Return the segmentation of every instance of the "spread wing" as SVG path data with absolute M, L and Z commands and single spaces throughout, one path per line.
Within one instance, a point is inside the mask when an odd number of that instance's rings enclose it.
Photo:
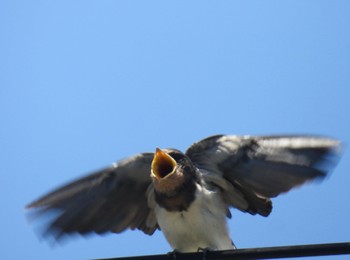
M 121 161 L 117 164 L 113 166 L 87 176 L 55 190 L 30 204 L 26 207 L 30 209 L 35 208 L 39 215 L 57 210 L 58 212 L 55 218 L 48 226 L 45 234 L 52 234 L 57 239 L 66 234 L 73 233 L 79 233 L 83 235 L 94 232 L 100 234 L 108 232 L 113 232 L 118 233 L 128 229 L 140 229 L 145 233 L 151 235 L 158 227 L 153 210 L 148 200 L 149 187 L 151 183 L 150 172 L 153 153 L 144 153 Z
M 331 168 L 335 165 L 340 144 L 337 140 L 327 138 L 311 136 L 263 136 L 259 137 L 249 136 L 231 136 L 220 135 L 207 138 L 192 145 L 186 153 L 200 170 L 205 180 L 222 188 L 224 197 L 228 204 L 250 214 L 258 214 L 268 216 L 272 209 L 272 204 L 270 198 L 274 197 L 306 182 L 315 179 L 321 179 L 325 177 Z

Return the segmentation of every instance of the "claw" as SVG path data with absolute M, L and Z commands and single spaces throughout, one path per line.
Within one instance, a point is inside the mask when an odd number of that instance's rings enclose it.
M 168 258 L 170 259 L 177 260 L 177 256 L 180 252 L 178 250 L 174 249 L 173 251 L 167 253 Z
M 197 252 L 202 252 L 202 257 L 203 255 L 202 260 L 206 260 L 207 254 L 208 251 L 209 253 L 210 249 L 208 247 L 206 248 L 199 248 L 198 247 Z

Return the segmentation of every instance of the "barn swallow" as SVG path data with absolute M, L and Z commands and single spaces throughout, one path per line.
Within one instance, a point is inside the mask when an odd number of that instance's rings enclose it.
M 46 228 L 45 234 L 49 234 L 58 240 L 68 234 L 77 233 L 84 235 L 91 233 L 103 234 L 108 232 L 119 233 L 127 229 L 138 229 L 151 236 L 159 228 L 173 249 L 180 252 L 194 252 L 200 249 L 217 250 L 235 249 L 235 247 L 230 238 L 226 220 L 231 217 L 230 207 L 254 215 L 268 216 L 272 210 L 271 198 L 314 179 L 323 179 L 336 163 L 341 142 L 330 138 L 311 136 L 240 136 L 218 135 L 209 137 L 191 145 L 185 153 L 175 149 L 156 149 L 155 153 L 142 153 L 120 161 L 112 166 L 72 182 L 57 189 L 28 205 L 27 209 L 34 209 L 40 215 L 54 210 L 59 212 Z

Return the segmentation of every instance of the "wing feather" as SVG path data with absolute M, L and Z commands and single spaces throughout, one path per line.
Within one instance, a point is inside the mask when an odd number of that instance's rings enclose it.
M 221 187 L 225 198 L 228 204 L 251 214 L 269 215 L 272 209 L 272 204 L 270 198 L 274 197 L 306 182 L 316 179 L 323 179 L 335 164 L 340 150 L 340 142 L 329 138 L 313 136 L 233 136 L 217 135 L 205 139 L 194 144 L 188 149 L 186 153 L 200 170 L 204 179 Z M 231 185 L 223 184 L 227 180 Z M 219 182 L 217 176 L 222 177 Z
M 154 217 L 153 207 L 149 201 L 149 187 L 151 183 L 150 172 L 153 153 L 143 153 L 127 159 L 119 161 L 116 165 L 102 170 L 79 179 L 61 187 L 40 198 L 27 206 L 28 209 L 36 209 L 36 214 L 42 215 L 50 211 L 57 210 L 59 212 L 55 219 L 48 225 L 45 234 L 53 234 L 57 240 L 66 234 L 75 233 L 86 234 L 94 232 L 98 234 L 109 232 L 119 233 L 127 229 L 140 229 L 145 233 L 151 235 L 159 227 Z

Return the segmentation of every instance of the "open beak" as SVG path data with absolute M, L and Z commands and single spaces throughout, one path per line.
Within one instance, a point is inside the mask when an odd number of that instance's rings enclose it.
M 157 179 L 161 179 L 165 178 L 173 173 L 175 169 L 176 164 L 177 164 L 175 160 L 169 155 L 165 152 L 158 148 L 156 148 L 156 150 L 153 161 L 152 160 L 151 172 L 152 176 L 156 178 Z

